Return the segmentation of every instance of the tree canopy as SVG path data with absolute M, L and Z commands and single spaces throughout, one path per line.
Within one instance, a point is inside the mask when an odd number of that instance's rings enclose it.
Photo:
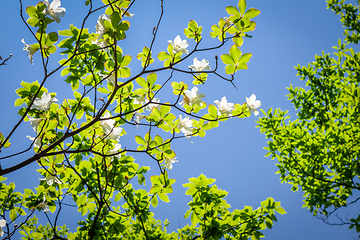
M 344 1 L 330 0 L 327 5 L 337 14 L 341 14 L 341 21 L 345 28 L 344 33 L 345 37 L 344 41 L 339 40 L 337 45 L 333 47 L 336 51 L 332 54 L 324 54 L 315 57 L 315 61 L 303 67 L 299 65 L 295 67 L 301 80 L 306 81 L 306 88 L 290 86 L 287 97 L 298 111 L 296 119 L 292 121 L 285 111 L 279 109 L 263 111 L 265 116 L 258 121 L 261 132 L 269 138 L 266 155 L 278 160 L 277 166 L 281 181 L 291 184 L 293 192 L 301 189 L 304 193 L 304 206 L 328 224 L 339 225 L 348 225 L 360 233 L 360 215 L 355 212 L 346 214 L 346 207 L 359 204 L 360 176 L 360 102 L 359 53 L 351 47 L 356 49 L 360 38 L 359 31 L 359 6 L 344 3 Z

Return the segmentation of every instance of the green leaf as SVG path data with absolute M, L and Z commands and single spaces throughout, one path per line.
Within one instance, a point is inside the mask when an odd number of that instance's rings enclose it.
M 208 108 L 208 110 L 209 114 L 215 117 L 217 117 L 217 113 L 218 111 L 216 107 L 216 106 L 210 104 Z
M 157 55 L 159 56 L 157 56 L 160 61 L 164 61 L 169 58 L 170 58 L 170 55 L 164 51 L 161 52 Z
M 239 0 L 238 5 L 238 7 L 240 11 L 241 16 L 244 14 L 247 7 L 246 0 Z
M 231 74 L 235 73 L 236 69 L 237 68 L 233 65 L 227 65 L 225 68 L 226 75 L 227 74 Z
M 51 42 L 54 43 L 58 41 L 58 34 L 56 32 L 52 32 L 48 34 L 48 36 Z
M 252 54 L 250 53 L 246 53 L 242 55 L 239 61 L 240 65 L 242 63 L 248 63 L 250 59 L 252 56 Z
M 226 10 L 229 15 L 241 16 L 240 15 L 240 14 L 237 8 L 233 6 L 229 6 L 225 8 L 227 9 Z
M 121 20 L 121 17 L 119 13 L 115 11 L 111 14 L 110 19 L 111 23 L 114 29 L 116 29 L 118 27 Z
M 137 83 L 143 88 L 148 89 L 148 84 L 144 78 L 140 77 L 139 76 L 136 80 Z
M 17 216 L 17 212 L 15 208 L 14 208 L 10 210 L 10 215 L 9 213 L 11 221 L 15 221 L 15 220 Z
M 228 54 L 223 54 L 222 56 L 221 54 L 221 59 L 224 64 L 227 64 L 234 65 L 235 63 L 231 56 Z
M 249 18 L 249 19 L 253 18 L 257 16 L 262 12 L 254 8 L 251 8 L 247 10 L 243 17 L 244 18 Z
M 241 57 L 242 53 L 239 48 L 235 45 L 233 45 L 230 49 L 230 51 L 229 51 L 232 58 L 233 60 L 234 58 L 235 62 Z
M 39 22 L 40 21 L 36 18 L 31 17 L 31 19 L 30 17 L 27 21 L 28 24 L 34 27 L 37 27 Z
M 150 73 L 147 77 L 147 82 L 148 82 L 150 87 L 153 86 L 156 81 L 157 77 L 156 73 Z
M 154 195 L 151 200 L 151 203 L 154 208 L 157 207 L 158 203 L 158 200 L 157 195 Z
M 170 202 L 169 197 L 166 195 L 162 193 L 158 193 L 157 195 L 158 195 L 160 199 L 164 202 Z
M 35 6 L 28 6 L 26 9 L 26 13 L 28 14 L 30 18 L 34 18 L 37 19 L 38 17 L 37 12 Z

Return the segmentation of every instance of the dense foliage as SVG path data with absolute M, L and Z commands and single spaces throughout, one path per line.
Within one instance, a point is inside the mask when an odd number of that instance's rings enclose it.
M 292 190 L 296 192 L 300 188 L 304 193 L 304 206 L 327 223 L 338 225 L 348 225 L 360 233 L 360 215 L 356 212 L 346 215 L 339 210 L 351 205 L 358 205 L 360 186 L 360 90 L 359 84 L 360 80 L 360 53 L 353 49 L 351 45 L 356 48 L 360 38 L 359 7 L 336 0 L 330 0 L 327 6 L 341 16 L 341 21 L 345 28 L 345 41 L 339 40 L 337 46 L 333 47 L 336 51 L 332 55 L 324 53 L 320 56 L 315 56 L 315 61 L 307 66 L 296 66 L 300 80 L 306 81 L 306 88 L 290 86 L 288 98 L 298 111 L 296 120 L 290 121 L 286 111 L 270 109 L 258 122 L 261 130 L 271 141 L 268 142 L 267 155 L 278 160 L 278 173 L 282 182 L 286 182 L 292 185 Z

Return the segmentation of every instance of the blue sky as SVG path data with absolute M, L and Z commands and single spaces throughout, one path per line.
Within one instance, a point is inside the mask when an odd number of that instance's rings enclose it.
M 255 122 L 258 118 L 253 115 L 246 119 L 232 119 L 221 123 L 219 127 L 208 131 L 205 138 L 192 138 L 193 143 L 184 138 L 171 144 L 177 155 L 178 162 L 169 173 L 170 178 L 175 178 L 174 193 L 169 195 L 171 203 L 162 203 L 154 210 L 156 218 L 171 220 L 170 231 L 183 226 L 188 222 L 183 217 L 188 208 L 189 197 L 184 195 L 186 189 L 181 186 L 191 177 L 197 177 L 202 173 L 209 177 L 217 179 L 216 183 L 218 187 L 229 192 L 226 201 L 234 208 L 242 209 L 246 204 L 256 208 L 269 196 L 281 202 L 288 214 L 278 216 L 278 223 L 274 224 L 273 229 L 264 231 L 266 238 L 272 240 L 299 239 L 352 239 L 357 236 L 354 230 L 347 230 L 346 226 L 330 226 L 317 219 L 306 209 L 302 208 L 302 192 L 292 193 L 290 185 L 281 184 L 277 172 L 276 162 L 264 157 L 266 142 L 265 136 L 261 135 Z M 253 20 L 257 22 L 256 30 L 252 32 L 253 38 L 246 39 L 241 49 L 243 53 L 253 53 L 248 70 L 239 71 L 235 77 L 236 89 L 230 84 L 214 76 L 210 76 L 206 84 L 199 86 L 200 91 L 206 94 L 205 102 L 210 103 L 226 96 L 229 102 L 243 103 L 253 92 L 262 103 L 262 109 L 277 108 L 288 110 L 294 120 L 296 113 L 286 96 L 288 85 L 304 86 L 297 76 L 294 68 L 297 64 L 306 65 L 314 60 L 315 54 L 332 52 L 332 48 L 342 36 L 343 31 L 339 16 L 326 9 L 325 1 L 317 0 L 289 1 L 247 0 L 248 6 L 261 10 L 261 14 Z M 34 43 L 32 36 L 19 17 L 19 1 L 6 1 L 0 10 L 0 15 L 3 21 L 3 32 L 0 42 L 0 55 L 5 59 L 11 52 L 14 56 L 9 60 L 7 66 L 0 66 L 1 81 L 0 110 L 2 114 L 0 132 L 7 134 L 13 125 L 19 118 L 14 103 L 17 97 L 14 90 L 19 88 L 21 80 L 29 82 L 42 79 L 43 74 L 39 55 L 34 56 L 34 65 L 30 64 L 21 42 L 23 37 L 28 44 Z M 209 36 L 210 29 L 219 19 L 228 15 L 225 10 L 226 6 L 238 4 L 236 0 L 217 1 L 213 0 L 190 0 L 176 1 L 164 0 L 164 18 L 155 42 L 153 56 L 166 49 L 168 40 L 172 40 L 178 35 L 184 38 L 183 30 L 192 19 L 203 27 L 203 36 L 202 47 L 211 46 L 219 43 Z M 137 0 L 130 11 L 136 15 L 131 20 L 131 27 L 127 34 L 128 38 L 120 44 L 126 54 L 134 56 L 130 67 L 133 74 L 141 69 L 136 57 L 143 47 L 150 46 L 152 29 L 157 23 L 160 7 L 158 0 Z M 52 23 L 49 28 L 53 31 L 65 29 L 72 23 L 79 28 L 86 11 L 83 0 L 62 0 L 62 6 L 68 9 L 60 24 Z M 33 164 L 7 176 L 9 181 L 15 181 L 18 190 L 25 188 L 34 188 L 40 175 L 35 172 L 37 165 Z M 10 142 L 14 145 L 8 150 L 3 150 L 3 155 L 26 148 L 31 142 L 24 136 L 34 134 L 28 123 L 23 123 Z M 45 86 L 51 92 L 56 92 L 59 100 L 72 96 L 71 90 L 62 77 L 57 72 Z M 144 155 L 134 155 L 138 162 L 153 169 L 147 174 L 148 188 L 150 175 L 158 174 L 155 163 Z M 214 54 L 220 55 L 227 52 L 232 44 L 228 43 L 221 51 L 207 52 L 195 55 L 199 59 L 207 59 L 214 68 Z M 126 129 L 129 133 L 126 139 L 121 140 L 122 144 L 131 146 L 134 134 L 140 134 L 141 129 Z M 62 223 L 73 227 L 76 223 L 70 211 L 61 217 Z M 1 161 L 3 168 L 25 159 L 30 152 L 18 158 Z M 93 32 L 100 12 L 89 19 L 86 25 Z M 191 86 L 192 79 L 185 75 L 176 74 L 173 80 L 186 82 Z M 61 58 L 59 54 L 52 57 L 49 69 L 54 69 Z M 185 69 L 192 64 L 192 58 L 179 65 Z M 35 5 L 37 1 L 24 0 L 24 5 Z M 189 39 L 189 50 L 194 46 L 194 42 Z M 164 95 L 159 98 L 164 101 L 170 95 Z M 159 73 L 159 78 L 168 76 Z

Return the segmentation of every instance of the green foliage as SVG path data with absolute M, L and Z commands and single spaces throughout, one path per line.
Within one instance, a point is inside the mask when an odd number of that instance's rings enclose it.
M 258 122 L 262 133 L 271 140 L 265 149 L 269 152 L 265 155 L 278 160 L 278 173 L 282 182 L 286 182 L 292 185 L 292 190 L 297 191 L 300 187 L 304 194 L 304 206 L 326 222 L 331 222 L 330 217 L 337 214 L 338 210 L 352 204 L 356 204 L 355 196 L 359 193 L 360 187 L 359 181 L 360 177 L 359 165 L 360 140 L 360 117 L 359 60 L 360 54 L 349 47 L 349 42 L 357 42 L 345 31 L 347 42 L 338 41 L 338 46 L 333 47 L 336 51 L 332 55 L 324 53 L 320 56 L 315 56 L 315 61 L 304 67 L 299 66 L 295 67 L 301 80 L 306 81 L 307 88 L 289 86 L 287 97 L 298 111 L 296 120 L 290 121 L 286 111 L 270 109 Z M 359 19 L 358 9 L 338 1 L 328 1 L 328 3 L 336 13 L 341 12 L 343 25 L 356 32 L 360 29 L 358 24 L 349 24 L 350 19 Z M 360 232 L 360 218 L 357 216 L 349 220 L 343 216 L 340 224 L 346 224 Z

